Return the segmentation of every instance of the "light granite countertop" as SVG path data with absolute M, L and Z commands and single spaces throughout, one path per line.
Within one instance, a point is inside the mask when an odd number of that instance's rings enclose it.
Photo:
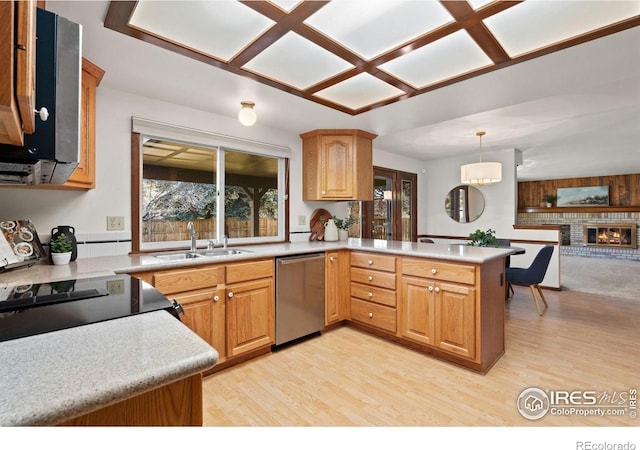
M 0 379 L 4 381 L 0 394 L 0 425 L 50 425 L 81 415 L 210 368 L 217 362 L 218 353 L 198 336 L 164 310 L 0 343 Z M 225 256 L 174 261 L 161 260 L 151 255 L 126 255 L 80 259 L 64 266 L 49 265 L 45 260 L 28 268 L 20 268 L 0 274 L 0 287 L 111 275 L 190 266 L 347 249 L 481 264 L 514 253 L 509 249 L 472 247 L 467 245 L 414 243 L 410 242 L 351 239 L 337 242 L 306 242 L 257 245 L 242 247 L 247 253 Z
M 125 255 L 79 259 L 64 266 L 52 266 L 44 259 L 39 263 L 28 268 L 19 268 L 0 275 L 0 287 L 14 285 L 55 281 L 110 275 L 114 273 L 130 273 L 218 263 L 224 263 L 261 258 L 275 257 L 343 249 L 366 251 L 480 264 L 496 258 L 500 258 L 515 253 L 507 248 L 492 248 L 469 246 L 462 244 L 437 244 L 393 241 L 356 239 L 352 238 L 347 241 L 328 242 L 316 241 L 257 245 L 238 247 L 247 252 L 241 254 L 174 261 L 161 260 L 150 254 Z
M 95 410 L 203 371 L 213 366 L 218 361 L 218 353 L 202 339 L 164 310 L 137 315 L 4 342 L 0 344 L 0 377 L 2 384 L 0 391 L 0 426 L 52 425 Z

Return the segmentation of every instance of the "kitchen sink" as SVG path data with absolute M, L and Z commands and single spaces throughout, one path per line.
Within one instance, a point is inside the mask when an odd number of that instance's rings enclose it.
M 236 255 L 251 253 L 247 250 L 229 249 L 220 248 L 222 249 L 217 249 L 194 251 L 190 251 L 178 253 L 169 253 L 154 255 L 154 257 L 165 261 L 177 261 L 193 259 L 218 257 Z
M 196 254 L 203 257 L 212 257 L 223 256 L 236 255 L 249 253 L 251 252 L 246 250 L 232 249 L 211 249 L 213 250 L 198 251 Z

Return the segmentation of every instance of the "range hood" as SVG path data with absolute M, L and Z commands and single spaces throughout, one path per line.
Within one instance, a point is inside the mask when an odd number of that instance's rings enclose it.
M 25 145 L 21 147 L 4 144 L 0 144 L 0 184 L 28 185 L 41 184 L 63 184 L 78 166 L 80 149 L 81 48 L 81 26 L 51 12 L 38 8 L 36 19 L 36 104 L 38 108 L 46 107 L 49 112 L 49 117 L 45 122 L 36 116 L 36 131 L 32 134 L 25 134 Z

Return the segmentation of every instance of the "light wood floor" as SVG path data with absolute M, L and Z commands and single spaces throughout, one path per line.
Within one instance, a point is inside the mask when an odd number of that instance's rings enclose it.
M 538 316 L 528 288 L 515 286 L 516 292 L 506 305 L 506 353 L 488 373 L 483 376 L 348 327 L 343 327 L 206 378 L 204 384 L 204 426 L 570 426 L 640 426 L 640 419 L 631 419 L 628 413 L 620 417 L 547 416 L 537 421 L 530 421 L 521 417 L 516 408 L 516 399 L 523 389 L 534 386 L 544 389 L 585 390 L 613 393 L 640 387 L 640 301 L 618 299 L 567 291 L 544 291 L 550 307 L 542 318 Z

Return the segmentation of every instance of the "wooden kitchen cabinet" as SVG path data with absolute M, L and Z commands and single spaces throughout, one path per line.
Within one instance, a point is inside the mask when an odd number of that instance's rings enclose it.
M 269 346 L 275 342 L 275 325 L 274 262 L 272 258 L 268 260 L 245 262 L 227 265 L 226 307 L 227 357 L 233 357 Z
M 20 146 L 24 145 L 24 133 L 32 134 L 35 130 L 35 32 L 36 2 L 32 0 L 22 1 L 0 2 L 0 59 L 3 63 L 0 67 L 0 143 Z
M 372 142 L 377 135 L 360 130 L 349 129 L 345 130 L 335 129 L 324 129 L 311 131 L 300 135 L 303 142 L 303 200 L 307 201 L 318 200 L 373 200 L 373 175 Z
M 84 189 L 91 189 L 95 188 L 95 144 L 96 110 L 96 90 L 104 75 L 105 71 L 87 59 L 83 57 L 82 62 L 81 110 L 80 151 L 79 165 L 63 186 L 67 188 Z
M 341 322 L 349 317 L 349 252 L 344 250 L 326 252 L 325 267 L 325 326 Z
M 471 287 L 449 283 L 439 283 L 427 278 L 412 277 L 402 275 L 402 316 L 400 320 L 400 333 L 403 337 L 472 359 L 475 357 L 475 337 L 476 333 L 475 316 L 475 289 Z
M 455 264 L 425 259 L 403 258 L 402 265 L 402 302 L 400 324 L 400 335 L 414 341 L 436 347 L 442 350 L 471 359 L 476 359 L 476 306 L 475 267 L 471 265 Z M 460 281 L 458 284 L 449 281 Z
M 396 282 L 396 256 L 362 252 L 352 252 L 350 260 L 350 296 L 351 320 L 381 329 L 395 334 L 397 327 L 397 316 L 396 303 L 397 299 Z
M 273 259 L 238 262 L 237 263 L 199 266 L 190 266 L 179 269 L 170 269 L 153 272 L 132 273 L 131 275 L 151 284 L 170 299 L 176 299 L 183 307 L 185 314 L 180 317 L 183 323 L 217 350 L 219 356 L 216 367 L 229 360 L 262 349 L 270 350 L 270 346 L 275 342 L 275 318 L 274 265 Z
M 170 299 L 176 299 L 182 306 L 185 313 L 179 317 L 183 323 L 218 351 L 218 365 L 227 360 L 226 345 L 226 336 L 225 291 L 225 265 L 207 265 L 207 266 L 187 267 L 180 269 L 172 269 L 153 272 L 132 273 L 131 275 L 151 284 Z
M 180 318 L 183 323 L 218 351 L 218 363 L 223 363 L 226 359 L 226 327 L 224 289 L 219 288 L 174 295 L 174 298 L 183 306 L 184 314 Z
M 96 104 L 96 90 L 105 72 L 86 58 L 82 58 L 81 112 L 80 119 L 80 142 L 79 165 L 64 184 L 12 185 L 6 185 L 1 187 L 53 190 L 86 190 L 95 188 L 96 173 L 95 168 L 95 144 Z

